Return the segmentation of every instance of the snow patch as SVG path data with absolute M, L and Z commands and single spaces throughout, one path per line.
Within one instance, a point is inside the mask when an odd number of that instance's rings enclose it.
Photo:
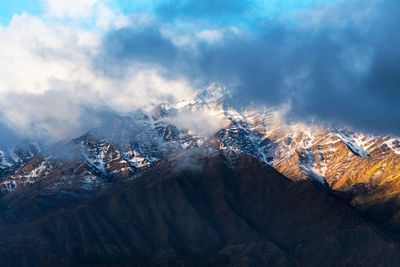
M 399 140 L 395 138 L 392 138 L 383 143 L 385 144 L 395 153 L 399 155 L 400 155 L 400 142 Z
M 356 138 L 350 133 L 346 133 L 343 131 L 336 129 L 335 128 L 336 133 L 335 134 L 342 142 L 346 144 L 349 149 L 355 154 L 361 157 L 368 158 L 369 156 L 366 150 L 363 148 L 361 146 L 356 140 Z
M 328 185 L 324 177 L 317 173 L 319 172 L 313 168 L 309 166 L 303 165 L 301 165 L 300 168 L 305 175 L 310 178 L 310 179 L 322 184 L 324 186 L 328 187 Z
M 12 164 L 11 163 L 7 161 L 6 154 L 2 151 L 0 151 L 0 169 L 4 169 L 12 166 L 14 165 Z

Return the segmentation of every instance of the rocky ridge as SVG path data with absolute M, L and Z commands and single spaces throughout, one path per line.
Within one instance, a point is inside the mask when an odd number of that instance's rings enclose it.
M 186 100 L 173 105 L 163 104 L 148 114 L 139 111 L 131 117 L 123 117 L 117 118 L 104 127 L 92 130 L 84 135 L 61 146 L 62 153 L 42 153 L 39 145 L 28 145 L 26 150 L 5 150 L 0 153 L 0 189 L 4 199 L 10 201 L 18 197 L 21 193 L 47 196 L 84 198 L 91 197 L 126 179 L 131 179 L 173 152 L 199 147 L 208 142 L 215 142 L 219 150 L 241 152 L 255 157 L 272 166 L 291 180 L 296 181 L 309 179 L 321 184 L 337 192 L 354 206 L 366 212 L 391 229 L 397 231 L 399 225 L 400 189 L 400 139 L 389 136 L 376 136 L 360 133 L 344 128 L 327 128 L 294 123 L 282 123 L 277 111 L 266 109 L 250 109 L 238 111 L 226 104 L 221 91 L 209 88 L 192 100 Z M 183 112 L 217 114 L 223 122 L 223 127 L 211 136 L 202 135 L 191 129 L 183 129 L 172 123 Z M 389 213 L 385 203 L 390 203 Z

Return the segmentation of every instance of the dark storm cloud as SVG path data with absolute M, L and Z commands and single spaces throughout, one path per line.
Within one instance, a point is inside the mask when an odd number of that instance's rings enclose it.
M 341 123 L 371 132 L 400 134 L 400 30 L 400 2 L 392 0 L 370 1 L 346 1 L 330 6 L 320 6 L 289 18 L 290 26 L 285 25 L 281 22 L 267 23 L 260 21 L 254 25 L 251 34 L 247 35 L 225 30 L 222 42 L 210 43 L 203 41 L 196 41 L 195 48 L 177 47 L 159 31 L 157 25 L 140 30 L 128 28 L 111 33 L 104 41 L 104 50 L 110 59 L 127 64 L 142 62 L 163 67 L 166 76 L 182 75 L 198 86 L 213 82 L 226 86 L 233 91 L 233 102 L 246 105 L 252 102 L 274 106 L 291 103 L 290 117 L 304 120 L 315 119 L 330 123 Z M 191 8 L 192 12 L 203 12 L 202 9 Z
M 111 33 L 105 41 L 105 45 L 109 50 L 111 56 L 119 60 L 124 59 L 134 59 L 138 61 L 147 63 L 158 62 L 167 62 L 176 58 L 177 54 L 177 50 L 173 44 L 169 39 L 164 38 L 156 27 L 150 27 L 137 30 L 128 28 L 122 29 L 116 32 Z

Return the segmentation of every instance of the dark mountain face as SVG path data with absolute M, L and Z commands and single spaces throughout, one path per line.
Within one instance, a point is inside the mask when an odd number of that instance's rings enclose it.
M 296 182 L 291 181 L 263 162 L 245 154 L 232 152 L 226 153 L 209 147 L 181 151 L 165 158 L 139 176 L 116 185 L 109 191 L 85 203 L 65 209 L 58 209 L 30 222 L 0 229 L 0 265 L 77 265 L 82 264 L 105 265 L 174 265 L 189 266 L 210 265 L 261 266 L 270 265 L 283 266 L 368 265 L 372 266 L 383 265 L 389 266 L 400 261 L 400 251 L 397 245 L 380 230 L 360 215 L 358 211 L 328 192 L 321 186 L 308 180 Z

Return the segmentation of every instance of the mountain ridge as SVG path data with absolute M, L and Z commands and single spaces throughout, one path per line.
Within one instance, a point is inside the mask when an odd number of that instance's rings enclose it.
M 1 198 L 4 205 L 15 205 L 28 195 L 45 199 L 49 198 L 45 206 L 55 199 L 73 199 L 72 203 L 83 201 L 111 188 L 127 179 L 132 179 L 164 158 L 172 153 L 202 146 L 211 142 L 221 151 L 243 152 L 259 159 L 268 164 L 293 181 L 306 180 L 310 179 L 336 192 L 354 206 L 395 232 L 400 231 L 400 172 L 400 142 L 398 138 L 388 136 L 384 137 L 362 134 L 347 128 L 327 128 L 295 123 L 287 124 L 283 123 L 277 111 L 265 109 L 261 110 L 251 109 L 238 112 L 227 104 L 224 98 L 224 92 L 215 88 L 209 88 L 194 99 L 171 104 L 161 104 L 149 114 L 139 111 L 131 117 L 117 117 L 102 128 L 94 129 L 81 136 L 54 149 L 56 153 L 47 152 L 52 150 L 41 149 L 34 145 L 28 145 L 25 154 L 20 152 L 21 157 L 17 164 L 9 166 L 4 164 L 0 172 L 3 179 L 0 183 Z M 181 128 L 171 123 L 178 120 L 181 113 L 184 117 L 184 125 L 189 120 L 195 120 L 197 112 L 202 116 L 207 113 L 211 121 L 215 117 L 221 128 L 209 136 L 200 134 L 194 130 Z M 10 150 L 1 153 L 2 161 L 12 158 Z

